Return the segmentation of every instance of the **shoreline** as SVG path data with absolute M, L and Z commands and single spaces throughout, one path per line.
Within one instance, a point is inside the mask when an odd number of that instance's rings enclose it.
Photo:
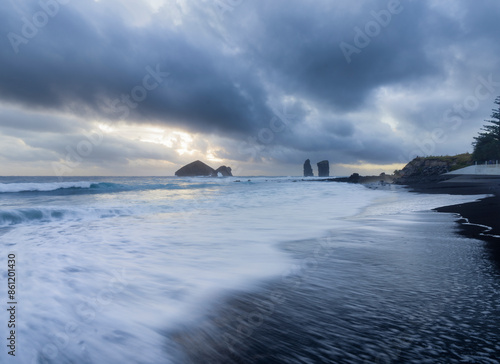
M 458 221 L 461 227 L 461 234 L 468 237 L 477 238 L 485 240 L 489 240 L 493 239 L 499 241 L 496 236 L 500 236 L 500 220 L 498 215 L 500 211 L 500 178 L 474 179 L 476 178 L 456 178 L 449 180 L 435 183 L 413 184 L 405 185 L 411 192 L 431 194 L 472 195 L 492 195 L 473 202 L 455 205 L 443 206 L 433 210 L 446 213 L 454 213 L 462 216 Z
M 500 210 L 500 196 L 496 195 L 495 196 L 484 198 L 477 201 L 458 205 L 445 206 L 434 209 L 435 211 L 447 213 L 455 213 L 461 216 L 459 222 L 463 231 L 461 231 L 462 235 L 474 238 L 484 239 L 500 241 L 500 223 L 498 213 Z
M 457 215 L 457 221 L 459 229 L 457 233 L 465 237 L 480 240 L 484 242 L 488 258 L 496 267 L 500 272 L 500 177 L 482 176 L 460 176 L 444 181 L 431 183 L 413 184 L 405 185 L 411 192 L 431 194 L 470 195 L 486 194 L 491 196 L 472 202 L 462 204 L 443 206 L 432 210 L 444 213 L 453 213 Z
M 474 303 L 479 298 L 473 295 L 479 285 L 475 279 L 482 276 L 474 273 L 477 265 L 470 262 L 483 262 L 481 245 L 464 237 L 456 238 L 456 228 L 452 226 L 453 216 L 432 213 L 428 210 L 425 215 L 418 214 L 405 220 L 412 223 L 401 225 L 400 220 L 368 218 L 359 225 L 366 226 L 346 235 L 350 228 L 331 231 L 330 251 L 322 253 L 316 264 L 298 264 L 296 269 L 285 276 L 267 279 L 249 289 L 231 290 L 222 295 L 203 313 L 201 322 L 193 321 L 167 332 L 180 362 L 188 362 L 194 364 L 209 362 L 226 363 L 298 363 L 300 358 L 314 362 L 334 361 L 340 363 L 390 361 L 402 362 L 432 360 L 436 361 L 441 357 L 462 359 L 477 351 L 477 344 L 470 339 L 475 318 L 484 317 L 481 304 L 475 310 L 477 317 L 460 316 L 467 304 L 462 302 L 464 298 Z M 290 241 L 281 246 L 298 262 L 310 262 L 317 252 L 315 248 L 317 238 L 298 241 Z M 488 337 L 496 337 L 481 328 L 481 343 Z M 401 243 L 402 230 L 409 241 L 416 239 L 415 244 Z M 436 337 L 444 337 L 432 351 L 427 350 L 430 344 L 436 345 Z M 377 229 L 382 221 L 388 222 L 388 231 Z M 364 247 L 342 243 L 342 239 L 361 243 Z M 367 235 L 377 243 L 375 247 L 366 243 Z M 449 350 L 449 343 L 455 344 L 459 350 Z M 465 323 L 465 333 L 457 325 Z M 490 297 L 486 290 L 480 293 L 485 297 Z M 483 357 L 490 359 L 493 355 L 488 353 Z
M 411 192 L 429 194 L 470 195 L 491 195 L 473 202 L 454 205 L 448 205 L 433 209 L 438 212 L 459 214 L 461 218 L 457 219 L 460 225 L 460 232 L 463 236 L 496 242 L 500 242 L 500 176 L 484 175 L 449 175 L 429 176 L 404 183 L 398 183 L 391 175 L 371 176 L 360 176 L 354 173 L 351 177 L 315 179 L 309 181 L 336 182 L 362 184 L 369 188 L 377 188 L 381 186 L 397 185 L 407 189 Z

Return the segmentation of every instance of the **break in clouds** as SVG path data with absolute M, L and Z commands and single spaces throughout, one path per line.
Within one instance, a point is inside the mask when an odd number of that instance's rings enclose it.
M 472 150 L 470 144 L 489 114 L 496 96 L 500 94 L 500 45 L 498 41 L 500 5 L 497 1 L 428 1 L 236 0 L 95 1 L 43 0 L 39 1 L 3 1 L 0 5 L 1 48 L 0 87 L 0 156 L 3 174 L 53 174 L 52 164 L 71 160 L 76 167 L 98 174 L 171 174 L 180 164 L 207 156 L 258 174 L 300 174 L 302 161 L 327 159 L 342 165 L 405 163 L 417 155 L 458 153 Z

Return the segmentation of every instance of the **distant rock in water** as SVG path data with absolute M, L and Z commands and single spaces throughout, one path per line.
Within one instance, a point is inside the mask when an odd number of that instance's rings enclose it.
M 231 168 L 226 166 L 222 166 L 215 170 L 211 167 L 198 160 L 193 162 L 186 165 L 175 172 L 175 175 L 181 177 L 207 176 L 217 177 L 219 174 L 223 176 L 232 176 Z
M 222 166 L 218 168 L 215 171 L 215 176 L 218 176 L 219 172 L 222 176 L 232 176 L 231 169 L 231 168 L 226 166 Z
M 176 176 L 184 177 L 201 176 L 212 176 L 216 175 L 215 170 L 201 161 L 198 160 L 193 162 L 186 165 L 175 172 Z
M 353 173 L 348 179 L 349 182 L 354 183 L 359 183 L 359 182 L 361 178 L 361 176 L 357 173 Z
M 325 160 L 317 163 L 318 169 L 318 176 L 321 177 L 329 177 L 329 164 L 328 160 Z
M 310 161 L 311 160 L 307 159 L 304 164 L 303 169 L 304 177 L 307 177 L 314 176 Z

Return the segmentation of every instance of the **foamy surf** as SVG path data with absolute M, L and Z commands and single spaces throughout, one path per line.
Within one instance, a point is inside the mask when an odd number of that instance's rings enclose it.
M 5 193 L 0 199 L 0 217 L 4 222 L 0 237 L 4 250 L 15 251 L 19 258 L 19 295 L 22 299 L 22 314 L 19 332 L 19 356 L 15 358 L 19 364 L 74 363 L 178 363 L 171 355 L 175 346 L 169 334 L 187 325 L 195 325 L 203 320 L 208 308 L 216 306 L 227 292 L 247 292 L 265 282 L 278 279 L 295 265 L 293 255 L 303 250 L 305 242 L 334 235 L 334 243 L 342 247 L 352 247 L 351 234 L 362 227 L 361 220 L 349 218 L 374 210 L 369 207 L 374 203 L 383 214 L 398 213 L 408 201 L 406 190 L 371 190 L 359 185 L 318 182 L 301 182 L 300 178 L 230 177 L 224 178 L 113 178 L 66 181 L 68 187 L 84 182 L 91 187 L 74 189 L 69 193 Z M 57 181 L 44 181 L 42 189 L 60 187 Z M 414 209 L 430 207 L 431 200 L 424 203 L 413 201 Z M 359 248 L 374 242 L 369 240 L 356 242 Z M 6 266 L 6 256 L 0 256 L 0 266 Z M 0 321 L 4 323 L 6 312 L 1 312 Z M 12 180 L 12 184 L 26 183 Z
M 96 184 L 92 182 L 52 182 L 50 183 L 0 183 L 0 193 L 6 193 L 29 192 L 39 191 L 42 192 L 53 191 L 61 189 L 77 188 L 78 189 L 87 189 Z

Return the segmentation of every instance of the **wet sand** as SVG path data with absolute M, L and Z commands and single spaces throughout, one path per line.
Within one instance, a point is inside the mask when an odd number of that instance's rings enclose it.
M 437 212 L 456 213 L 467 219 L 470 224 L 483 225 L 493 228 L 485 233 L 489 235 L 500 235 L 500 177 L 482 176 L 458 176 L 443 182 L 412 185 L 407 186 L 413 191 L 430 194 L 434 193 L 439 194 L 467 195 L 488 194 L 493 196 L 482 199 L 476 202 L 447 206 L 436 209 Z M 464 235 L 477 238 L 484 238 L 485 228 L 467 224 L 462 224 Z M 468 223 L 465 219 L 461 223 Z
M 452 215 L 424 211 L 415 213 L 364 217 L 332 230 L 326 238 L 284 242 L 280 247 L 291 255 L 295 268 L 274 279 L 255 284 L 252 290 L 234 291 L 215 299 L 201 318 L 166 334 L 174 344 L 169 348 L 179 356 L 176 363 L 302 364 L 307 363 L 399 363 L 458 362 L 497 363 L 500 348 L 497 344 L 500 317 L 497 313 L 500 271 L 495 270 L 484 256 L 484 243 L 457 235 Z

